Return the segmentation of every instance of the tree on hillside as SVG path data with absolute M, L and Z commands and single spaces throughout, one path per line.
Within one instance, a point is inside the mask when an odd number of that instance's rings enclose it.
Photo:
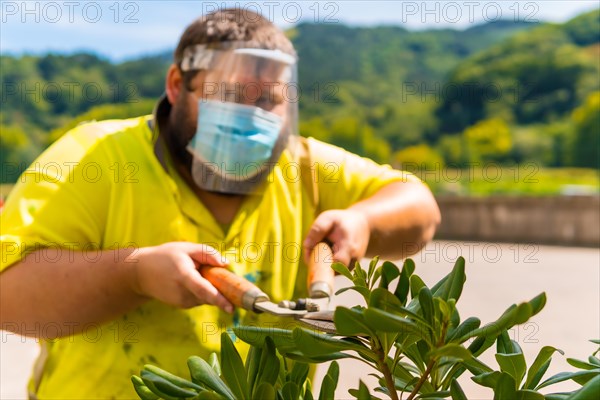
M 585 51 L 573 43 L 568 33 L 558 25 L 545 25 L 525 33 L 519 34 L 474 56 L 456 67 L 443 93 L 443 100 L 436 112 L 441 132 L 450 133 L 459 132 L 480 120 L 501 115 L 509 121 L 519 124 L 550 122 L 566 115 L 580 102 L 587 93 L 600 87 L 598 60 L 586 55 Z
M 573 150 L 573 163 L 577 166 L 600 169 L 600 91 L 590 94 L 584 103 L 573 112 L 573 119 L 575 123 L 575 136 Z
M 492 119 L 481 121 L 466 129 L 463 134 L 466 152 L 470 161 L 479 162 L 499 162 L 504 161 L 506 157 L 510 152 L 512 148 L 512 139 L 510 130 L 508 126 L 501 118 Z

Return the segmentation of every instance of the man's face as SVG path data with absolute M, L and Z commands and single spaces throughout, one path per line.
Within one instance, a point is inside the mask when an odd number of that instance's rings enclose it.
M 285 70 L 284 66 L 275 64 L 252 65 L 247 61 L 243 69 L 226 75 L 217 69 L 209 71 L 201 71 L 197 73 L 187 88 L 183 88 L 172 107 L 169 125 L 171 147 L 176 157 L 188 167 L 191 167 L 192 157 L 186 149 L 187 145 L 196 133 L 198 116 L 198 103 L 200 99 L 231 102 L 241 104 L 255 106 L 278 115 L 284 119 L 284 126 L 288 123 L 287 118 L 289 104 L 286 100 L 287 85 L 281 79 L 282 75 Z

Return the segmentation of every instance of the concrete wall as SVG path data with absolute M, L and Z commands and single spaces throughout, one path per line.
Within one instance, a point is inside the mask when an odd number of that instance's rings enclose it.
M 435 238 L 446 239 L 525 243 L 547 244 L 600 247 L 600 196 L 517 197 L 499 196 L 482 198 L 451 196 L 441 196 L 437 198 L 442 214 L 442 223 Z

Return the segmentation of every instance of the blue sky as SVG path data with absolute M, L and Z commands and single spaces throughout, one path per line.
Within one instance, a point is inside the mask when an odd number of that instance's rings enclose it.
M 217 7 L 235 5 L 260 12 L 283 28 L 288 28 L 301 21 L 348 24 L 357 26 L 390 25 L 401 25 L 410 29 L 447 28 L 464 29 L 479 23 L 501 19 L 518 20 L 563 22 L 585 11 L 598 8 L 598 1 L 470 1 L 269 1 L 115 1 L 11 1 L 1 0 L 0 5 L 0 48 L 2 53 L 20 54 L 24 52 L 42 53 L 48 51 L 71 52 L 81 50 L 90 50 L 117 61 L 145 54 L 173 48 L 185 26 L 200 15 Z

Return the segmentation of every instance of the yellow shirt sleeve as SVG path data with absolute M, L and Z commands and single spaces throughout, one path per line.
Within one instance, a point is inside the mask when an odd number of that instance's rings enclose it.
M 359 201 L 371 196 L 383 187 L 393 182 L 421 182 L 414 174 L 396 170 L 388 165 L 380 165 L 370 159 L 356 155 L 341 148 L 312 138 L 307 138 L 310 156 L 312 178 L 316 185 L 318 192 L 318 210 L 323 211 L 331 209 L 344 209 Z
M 21 260 L 25 255 L 36 250 L 47 249 L 39 253 L 46 261 L 59 260 L 60 252 L 78 250 L 95 250 L 103 247 L 103 234 L 107 213 L 107 197 L 110 193 L 110 170 L 98 139 L 101 131 L 96 125 L 92 131 L 83 125 L 67 133 L 43 153 L 22 175 L 8 197 L 2 212 L 2 222 L 0 230 L 0 243 L 2 252 L 0 272 Z

